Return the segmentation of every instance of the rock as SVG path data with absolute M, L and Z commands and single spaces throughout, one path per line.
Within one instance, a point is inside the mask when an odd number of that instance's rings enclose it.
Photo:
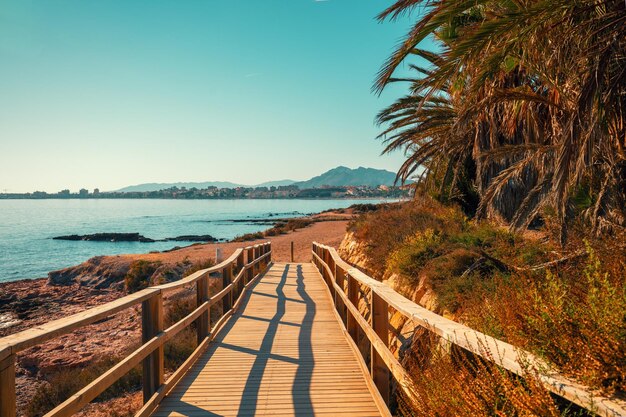
M 145 237 L 137 233 L 95 233 L 97 234 L 77 235 L 76 234 L 70 235 L 53 237 L 54 240 L 85 241 L 95 241 L 118 242 L 155 242 L 155 240 Z
M 216 242 L 219 240 L 218 239 L 210 235 L 181 235 L 183 236 L 179 236 L 165 239 L 167 241 L 179 241 L 200 242 Z

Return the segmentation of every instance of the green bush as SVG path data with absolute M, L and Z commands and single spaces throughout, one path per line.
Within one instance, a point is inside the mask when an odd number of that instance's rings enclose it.
M 161 262 L 157 261 L 136 260 L 131 263 L 129 271 L 125 278 L 125 287 L 128 292 L 131 293 L 138 291 L 147 287 L 150 285 L 150 281 L 153 275 L 161 265 Z

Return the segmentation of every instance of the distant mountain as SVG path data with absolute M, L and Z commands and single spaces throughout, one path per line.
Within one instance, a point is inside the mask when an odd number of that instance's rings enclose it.
M 390 171 L 379 169 L 361 167 L 354 169 L 348 168 L 343 166 L 339 166 L 309 180 L 295 183 L 292 185 L 297 185 L 300 189 L 317 188 L 324 186 L 366 186 L 375 187 L 381 185 L 386 185 L 390 186 L 394 184 L 396 174 Z
M 181 187 L 204 189 L 213 186 L 220 188 L 235 188 L 243 185 L 228 182 L 215 181 L 213 182 L 188 182 L 166 183 L 147 183 L 124 187 L 115 191 L 120 192 L 145 192 L 158 191 L 174 187 L 183 188 Z
M 254 187 L 270 187 L 274 186 L 275 187 L 292 185 L 297 181 L 287 179 L 285 180 L 269 181 L 255 185 Z
M 252 186 L 220 181 L 206 182 L 150 183 L 141 184 L 125 187 L 115 191 L 120 192 L 145 192 L 158 191 L 174 187 L 191 189 L 190 188 L 204 189 L 213 186 L 220 188 L 253 187 L 264 187 L 293 185 L 297 185 L 300 189 L 315 188 L 319 188 L 325 186 L 357 186 L 361 185 L 365 186 L 376 187 L 380 185 L 393 185 L 395 180 L 396 174 L 386 170 L 360 167 L 355 169 L 351 169 L 343 166 L 339 166 L 309 180 L 296 182 L 292 180 L 287 180 L 270 181 Z

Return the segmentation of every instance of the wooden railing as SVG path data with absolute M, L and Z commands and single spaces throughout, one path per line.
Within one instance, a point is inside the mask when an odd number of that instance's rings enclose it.
M 16 356 L 19 352 L 110 316 L 140 303 L 142 311 L 142 345 L 109 370 L 48 413 L 47 417 L 72 415 L 104 391 L 138 364 L 143 362 L 143 393 L 144 405 L 135 416 L 145 416 L 150 414 L 169 390 L 173 387 L 206 348 L 228 318 L 239 305 L 251 283 L 266 270 L 271 260 L 271 243 L 263 244 L 237 249 L 229 258 L 217 265 L 197 272 L 181 280 L 145 289 L 111 302 L 68 317 L 47 323 L 0 339 L 0 417 L 16 417 L 15 370 Z M 198 346 L 186 361 L 165 381 L 164 376 L 164 344 L 195 321 L 196 322 Z M 164 329 L 163 293 L 192 284 L 196 285 L 197 305 L 195 310 L 169 328 Z M 223 286 L 217 294 L 209 296 L 209 275 L 213 273 L 221 273 Z M 222 317 L 212 326 L 210 320 L 210 308 L 222 300 Z
M 399 294 L 382 282 L 373 279 L 341 259 L 334 248 L 319 244 L 313 243 L 312 253 L 313 261 L 325 280 L 340 316 L 347 332 L 358 346 L 361 333 L 368 339 L 370 347 L 369 361 L 371 377 L 383 400 L 389 403 L 391 376 L 395 379 L 399 388 L 410 398 L 415 398 L 415 393 L 410 376 L 390 350 L 389 307 L 404 315 L 403 316 L 442 338 L 454 346 L 495 364 L 521 377 L 526 377 L 528 367 L 536 370 L 542 383 L 552 394 L 565 399 L 593 413 L 607 417 L 626 416 L 626 403 L 622 399 L 602 397 L 593 393 L 589 388 L 570 380 L 551 369 L 549 365 L 531 353 L 523 351 L 509 344 L 471 329 L 465 326 L 436 314 L 420 306 Z M 359 304 L 364 302 L 368 306 L 369 320 L 359 311 Z

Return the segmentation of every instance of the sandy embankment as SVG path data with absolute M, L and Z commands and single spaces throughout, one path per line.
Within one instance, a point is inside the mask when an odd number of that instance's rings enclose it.
M 221 249 L 224 259 L 238 248 L 271 240 L 274 261 L 290 261 L 290 244 L 294 241 L 294 261 L 308 263 L 311 259 L 311 243 L 315 241 L 337 247 L 343 238 L 351 213 L 322 213 L 312 217 L 316 222 L 305 228 L 280 235 L 252 241 L 194 245 L 168 252 L 99 257 L 97 265 L 86 262 L 68 270 L 68 275 L 95 275 L 102 273 L 117 277 L 117 285 L 98 289 L 69 280 L 68 285 L 51 285 L 47 279 L 27 280 L 0 284 L 0 317 L 5 316 L 8 326 L 0 326 L 0 337 L 8 335 L 106 303 L 125 295 L 119 284 L 120 271 L 127 270 L 129 264 L 136 260 L 160 261 L 164 265 L 174 265 L 185 260 L 196 262 L 214 259 L 217 247 Z M 59 369 L 84 366 L 104 355 L 118 354 L 134 344 L 140 343 L 141 309 L 137 306 L 119 313 L 106 320 L 80 329 L 27 350 L 18 355 L 17 378 L 18 406 L 23 407 L 49 373 Z M 89 415 L 101 415 L 94 409 Z

